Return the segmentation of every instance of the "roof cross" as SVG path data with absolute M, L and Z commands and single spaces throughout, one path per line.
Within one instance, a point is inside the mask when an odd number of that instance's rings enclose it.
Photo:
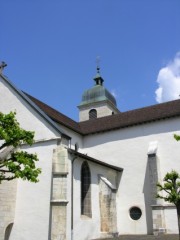
M 100 69 L 100 56 L 97 56 L 96 58 L 97 72 L 97 73 L 101 72 L 99 71 Z
M 0 64 L 0 72 L 1 74 L 3 70 L 7 65 L 3 60 Z

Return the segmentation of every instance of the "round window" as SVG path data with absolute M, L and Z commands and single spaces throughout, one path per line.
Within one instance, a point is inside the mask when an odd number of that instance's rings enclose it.
M 142 214 L 142 212 L 140 208 L 136 207 L 132 207 L 130 210 L 130 216 L 133 220 L 137 220 L 140 219 L 140 218 Z

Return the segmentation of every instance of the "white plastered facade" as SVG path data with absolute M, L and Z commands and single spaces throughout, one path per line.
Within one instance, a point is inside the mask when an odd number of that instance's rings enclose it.
M 180 151 L 179 143 L 174 140 L 173 134 L 180 134 L 180 118 L 178 117 L 116 130 L 84 136 L 66 127 L 54 123 L 24 95 L 5 78 L 1 76 L 0 81 L 0 112 L 7 113 L 11 111 L 16 111 L 16 117 L 23 129 L 35 131 L 35 144 L 30 147 L 25 145 L 24 150 L 37 154 L 39 159 L 38 166 L 43 170 L 38 183 L 29 183 L 18 179 L 8 183 L 3 182 L 0 186 L 0 240 L 5 240 L 5 231 L 9 224 L 14 223 L 8 240 L 71 240 L 78 240 L 93 239 L 104 236 L 123 234 L 152 234 L 162 230 L 168 233 L 178 233 L 175 207 L 155 199 L 154 192 L 156 180 L 161 182 L 164 175 L 173 169 L 180 171 L 179 155 Z M 89 219 L 81 214 L 81 169 L 83 162 L 87 162 L 91 173 L 91 209 L 92 215 Z M 108 227 L 106 229 L 102 212 L 107 206 L 103 205 L 101 200 L 107 194 L 112 197 L 113 206 L 108 209 L 113 216 L 113 227 L 107 223 Z M 133 207 L 138 207 L 143 213 L 139 220 L 130 219 L 129 210 Z M 78 143 L 79 151 L 83 156 L 68 152 L 68 148 L 74 149 Z M 88 158 L 89 156 L 93 159 L 99 159 L 102 164 Z M 123 170 L 112 169 L 108 164 L 116 167 Z

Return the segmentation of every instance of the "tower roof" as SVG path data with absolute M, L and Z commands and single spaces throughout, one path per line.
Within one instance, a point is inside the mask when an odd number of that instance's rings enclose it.
M 92 103 L 104 101 L 110 101 L 113 105 L 117 106 L 115 98 L 104 86 L 100 85 L 95 85 L 95 86 L 90 89 L 89 89 L 85 91 L 84 92 L 82 96 L 82 100 L 79 106 L 80 106 Z
M 95 83 L 96 81 L 96 85 L 89 89 L 84 91 L 83 95 L 82 96 L 82 100 L 79 106 L 85 105 L 87 104 L 99 102 L 104 101 L 110 101 L 113 105 L 117 106 L 115 97 L 103 86 L 104 79 L 101 77 L 100 73 L 100 69 L 101 68 L 97 67 L 97 73 L 95 77 L 94 78 Z

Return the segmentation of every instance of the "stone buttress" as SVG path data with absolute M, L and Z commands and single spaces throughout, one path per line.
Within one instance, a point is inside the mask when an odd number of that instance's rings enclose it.
M 68 140 L 64 139 L 62 139 L 61 144 L 57 146 L 53 153 L 52 185 L 51 204 L 50 235 L 50 239 L 53 240 L 63 240 L 67 239 L 66 229 L 67 229 L 66 223 L 67 219 L 67 203 L 68 205 L 67 196 L 67 180 L 68 170 L 67 157 L 68 157 L 66 148 L 64 148 L 68 146 Z

